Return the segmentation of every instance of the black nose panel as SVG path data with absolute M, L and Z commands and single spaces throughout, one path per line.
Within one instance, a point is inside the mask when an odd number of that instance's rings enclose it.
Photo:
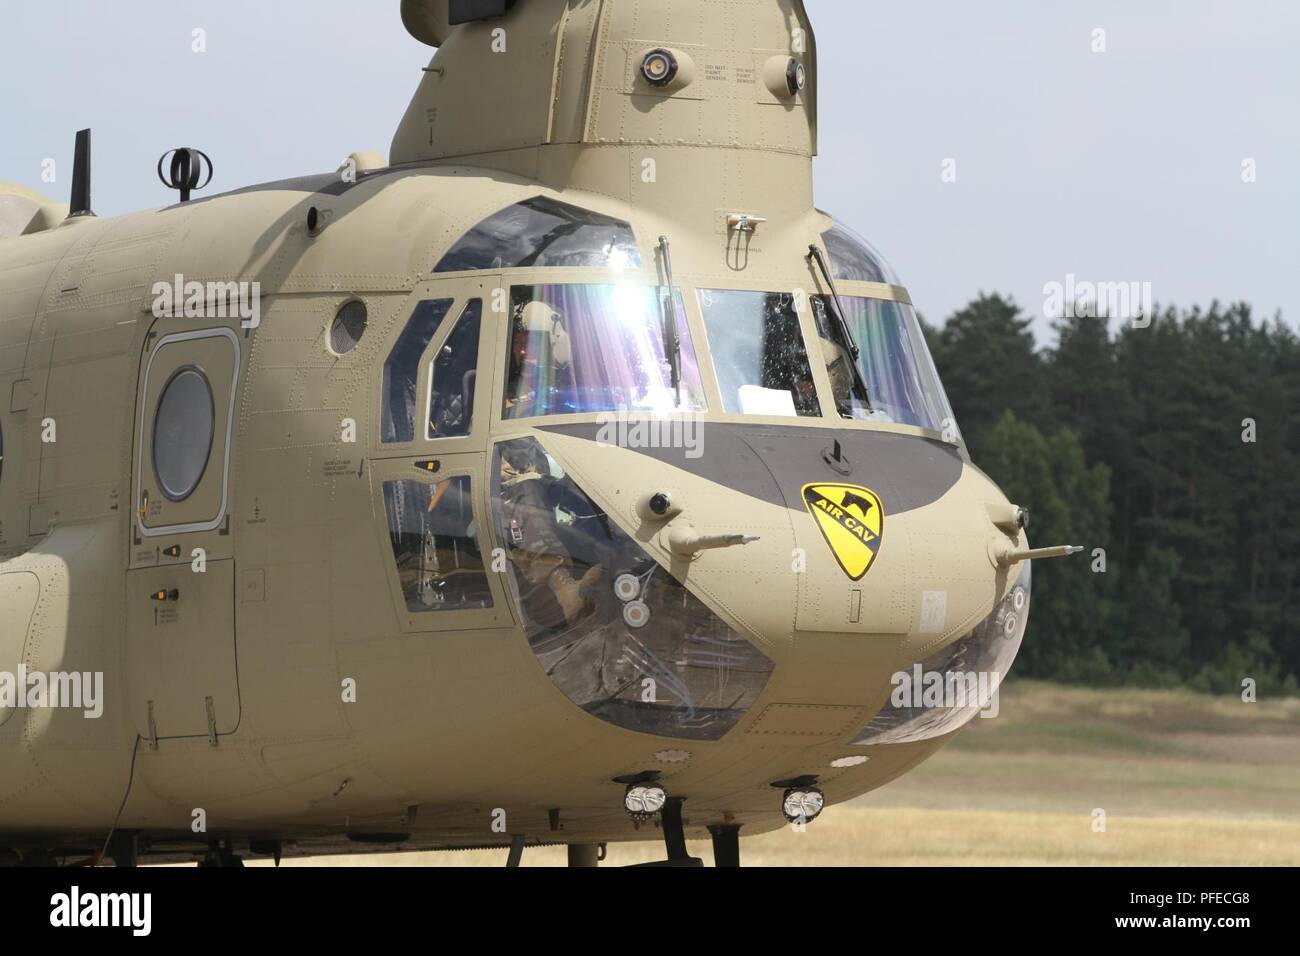
M 804 510 L 803 487 L 812 482 L 835 481 L 867 486 L 889 502 L 890 514 L 899 514 L 932 504 L 956 485 L 964 463 L 955 447 L 935 440 L 884 432 L 702 422 L 697 448 L 636 448 L 630 449 L 751 497 L 799 511 Z M 549 426 L 541 430 L 596 441 L 602 427 L 597 423 Z

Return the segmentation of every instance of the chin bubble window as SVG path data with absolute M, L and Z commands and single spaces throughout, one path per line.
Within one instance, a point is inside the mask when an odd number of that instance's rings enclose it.
M 434 439 L 469 436 L 471 430 L 481 326 L 482 300 L 474 300 L 467 305 L 454 328 L 433 360 L 430 379 L 430 407 L 427 438 Z
M 680 294 L 676 297 L 677 376 L 669 349 L 662 289 L 629 283 L 605 285 L 555 285 L 515 287 L 512 291 L 507 384 L 503 412 L 505 419 L 618 411 L 663 413 L 701 411 L 705 406 L 699 369 Z
M 864 399 L 835 315 L 836 303 L 832 296 L 815 296 L 810 300 L 838 412 L 845 419 L 906 424 L 941 432 L 953 416 L 913 308 L 904 303 L 841 294 L 838 301 L 846 313 L 843 318 L 859 350 L 858 367 L 869 393 L 869 402 Z
M 412 612 L 460 611 L 491 608 L 492 601 L 472 508 L 471 480 L 467 475 L 436 482 L 417 480 L 392 481 L 384 483 L 384 497 L 390 540 L 407 609 Z
M 212 390 L 204 373 L 196 367 L 186 367 L 177 370 L 163 388 L 158 403 L 153 426 L 152 455 L 156 479 L 161 490 L 168 499 L 175 502 L 183 501 L 193 493 L 207 468 L 214 437 L 215 410 Z
M 700 300 L 726 413 L 786 417 L 820 417 L 821 411 L 794 300 L 792 294 L 745 291 L 701 290 Z
M 982 713 L 996 717 L 999 689 L 1019 650 L 1027 623 L 1031 585 L 1031 563 L 1026 561 L 1013 587 L 986 618 L 970 632 L 923 661 L 893 675 L 890 699 L 852 743 L 859 745 L 906 743 L 926 740 L 954 732 Z
M 774 669 L 771 661 L 705 606 L 610 519 L 534 438 L 498 444 L 494 462 L 493 519 L 508 556 L 508 582 L 531 648 L 550 679 L 574 703 L 592 716 L 626 729 L 673 738 L 716 740 L 728 732 L 756 700 Z

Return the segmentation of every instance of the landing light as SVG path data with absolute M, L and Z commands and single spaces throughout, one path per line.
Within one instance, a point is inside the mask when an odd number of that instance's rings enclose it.
M 825 796 L 817 787 L 799 787 L 786 790 L 782 802 L 782 810 L 787 820 L 792 823 L 798 822 L 807 823 L 815 819 L 823 810 L 825 803 Z
M 661 786 L 654 784 L 630 784 L 627 789 L 624 798 L 624 805 L 627 812 L 637 819 L 646 819 L 661 811 L 666 802 L 666 792 Z

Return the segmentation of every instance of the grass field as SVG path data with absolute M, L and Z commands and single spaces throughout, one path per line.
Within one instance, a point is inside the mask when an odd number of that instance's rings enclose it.
M 804 834 L 785 830 L 741 841 L 745 865 L 1300 865 L 1300 699 L 1246 704 L 1235 698 L 1213 698 L 1181 692 L 1082 689 L 1014 680 L 1004 687 L 999 718 L 974 720 L 946 749 L 894 783 L 849 803 L 830 807 Z M 303 861 L 296 865 L 502 865 L 503 851 L 484 853 L 418 854 Z M 652 844 L 609 847 L 609 865 L 646 862 L 663 856 Z M 526 850 L 524 865 L 564 865 L 564 848 Z M 708 843 L 691 844 L 692 853 L 712 863 Z M 1105 832 L 1094 832 L 1094 810 L 1105 811 Z

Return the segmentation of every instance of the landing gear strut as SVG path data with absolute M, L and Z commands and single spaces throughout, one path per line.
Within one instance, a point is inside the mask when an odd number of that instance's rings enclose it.
M 243 859 L 234 853 L 229 840 L 211 843 L 207 853 L 198 865 L 202 868 L 212 867 L 217 868 L 244 867 Z
M 568 867 L 573 868 L 595 868 L 599 866 L 600 848 L 598 844 L 570 844 L 567 849 L 568 853 Z
M 138 863 L 139 835 L 137 831 L 116 831 L 110 838 L 104 855 L 111 859 L 115 867 L 122 868 L 135 868 Z
M 715 867 L 740 867 L 739 836 L 740 824 L 714 825 L 709 827 L 709 831 L 712 837 Z
M 661 825 L 664 837 L 667 859 L 664 861 L 640 865 L 648 867 L 701 867 L 704 861 L 691 857 L 687 851 L 682 812 L 684 797 L 668 797 L 661 811 Z

